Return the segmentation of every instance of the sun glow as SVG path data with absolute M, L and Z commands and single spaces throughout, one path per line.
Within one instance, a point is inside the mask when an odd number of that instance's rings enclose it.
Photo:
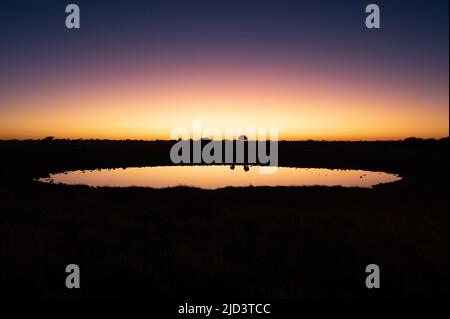
M 171 131 L 178 127 L 190 127 L 193 120 L 199 119 L 207 126 L 223 130 L 228 127 L 274 127 L 279 129 L 280 139 L 372 140 L 377 139 L 401 139 L 409 136 L 426 137 L 442 137 L 448 135 L 448 93 L 444 88 L 436 90 L 411 82 L 402 82 L 394 88 L 386 84 L 383 79 L 373 79 L 365 75 L 346 75 L 346 81 L 341 81 L 342 75 L 324 70 L 315 70 L 307 66 L 297 66 L 296 70 L 280 67 L 276 68 L 261 65 L 242 67 L 204 65 L 200 69 L 187 66 L 172 69 L 159 66 L 149 69 L 98 73 L 88 76 L 70 78 L 64 81 L 50 81 L 34 90 L 22 91 L 0 97 L 2 107 L 0 121 L 0 137 L 5 138 L 41 138 L 50 134 L 61 138 L 168 139 Z

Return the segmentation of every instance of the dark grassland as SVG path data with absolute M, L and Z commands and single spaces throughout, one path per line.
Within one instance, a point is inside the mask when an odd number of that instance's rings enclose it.
M 282 142 L 279 146 L 280 165 L 285 166 L 369 169 L 397 173 L 403 176 L 402 181 L 369 189 L 330 187 L 296 187 L 228 188 L 212 191 L 180 187 L 160 190 L 140 188 L 97 188 L 44 184 L 32 181 L 49 173 L 73 169 L 86 169 L 169 164 L 169 152 L 172 142 L 114 141 L 70 141 L 49 139 L 41 141 L 0 141 L 0 294 L 9 297 L 25 296 L 32 297 L 155 297 L 159 298 L 192 297 L 337 298 L 448 297 L 449 234 L 448 169 L 448 140 L 408 140 L 400 142 Z M 365 286 L 365 266 L 372 262 L 381 267 L 381 290 L 368 290 Z M 81 289 L 65 289 L 65 266 L 72 262 L 81 267 Z

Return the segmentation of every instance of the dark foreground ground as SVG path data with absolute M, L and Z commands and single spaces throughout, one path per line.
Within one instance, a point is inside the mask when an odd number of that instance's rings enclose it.
M 449 278 L 448 273 L 449 260 L 448 139 L 423 141 L 347 143 L 341 142 L 302 142 L 280 143 L 280 164 L 290 166 L 370 169 L 398 173 L 405 177 L 402 181 L 369 189 L 313 187 L 269 188 L 229 188 L 212 191 L 184 188 L 158 190 L 139 188 L 96 188 L 33 183 L 33 178 L 64 170 L 168 164 L 170 142 L 53 141 L 0 141 L 0 294 L 4 296 L 57 297 L 83 296 L 94 297 L 114 296 L 171 298 L 204 297 L 325 298 L 330 297 L 349 298 L 448 297 Z M 65 266 L 73 262 L 81 267 L 81 290 L 65 289 Z M 373 262 L 381 268 L 381 289 L 371 291 L 365 287 L 365 266 Z

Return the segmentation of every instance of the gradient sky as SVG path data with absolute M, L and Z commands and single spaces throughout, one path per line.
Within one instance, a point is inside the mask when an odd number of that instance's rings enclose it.
M 448 136 L 449 94 L 448 0 L 436 1 L 299 1 L 248 1 L 244 0 L 176 1 L 79 1 L 18 1 L 2 1 L 0 9 L 0 139 L 20 138 L 40 138 L 51 135 L 59 138 L 168 139 L 173 128 L 180 127 L 192 128 L 192 120 L 200 119 L 205 127 L 232 128 L 278 127 L 281 139 L 371 140 L 378 139 L 400 139 L 411 136 L 436 138 Z M 65 5 L 76 2 L 81 8 L 81 30 L 65 29 Z M 365 5 L 376 2 L 381 8 L 381 30 L 365 29 Z

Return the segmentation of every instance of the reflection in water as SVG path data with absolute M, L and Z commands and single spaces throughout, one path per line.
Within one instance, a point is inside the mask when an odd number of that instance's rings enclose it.
M 249 171 L 250 167 L 249 169 L 249 166 L 244 164 L 243 167 L 243 168 L 245 172 Z M 235 169 L 235 165 L 233 163 L 231 166 L 230 164 L 230 169 L 233 170 Z
M 360 187 L 369 188 L 376 184 L 393 182 L 401 179 L 398 175 L 385 173 L 359 170 L 351 170 L 279 167 L 275 174 L 260 174 L 257 166 L 252 166 L 252 170 L 248 165 L 243 165 L 243 170 L 235 169 L 235 165 L 227 166 L 222 165 L 210 166 L 202 166 L 166 166 L 144 167 L 139 168 L 133 167 L 122 169 L 106 169 L 86 171 L 72 171 L 55 174 L 51 174 L 49 178 L 42 178 L 38 181 L 45 182 L 71 184 L 81 184 L 93 186 L 100 186 L 123 187 L 134 186 L 158 188 L 181 186 L 189 186 L 207 189 L 215 189 L 230 186 L 238 187 L 255 186 L 312 186 L 316 185 L 329 186 Z

